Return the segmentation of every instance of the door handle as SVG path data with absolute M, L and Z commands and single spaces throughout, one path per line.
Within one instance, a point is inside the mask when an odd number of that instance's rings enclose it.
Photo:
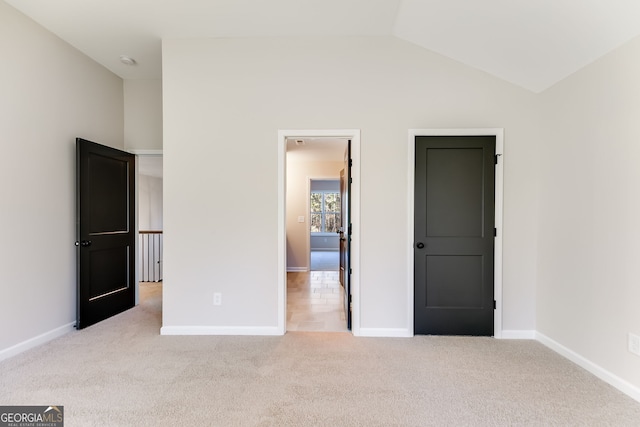
M 421 242 L 419 242 L 416 244 L 416 248 L 421 249 L 423 249 L 425 246 L 425 244 Z

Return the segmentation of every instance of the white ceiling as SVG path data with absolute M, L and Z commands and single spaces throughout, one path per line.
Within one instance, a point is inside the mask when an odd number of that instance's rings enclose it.
M 293 138 L 287 139 L 287 157 L 301 161 L 308 161 L 310 162 L 325 161 L 339 162 L 344 160 L 345 156 L 345 151 L 347 147 L 347 140 L 344 138 L 317 138 L 303 137 L 299 138 Z
M 394 35 L 484 71 L 535 92 L 542 91 L 634 37 L 640 35 L 640 0 L 403 0 L 394 29 Z
M 492 74 L 534 92 L 543 90 L 634 37 L 640 35 L 640 0 L 190 0 L 4 0 L 124 79 L 161 78 L 161 39 L 166 38 L 291 36 L 341 36 L 350 35 L 373 36 L 395 36 Z M 138 66 L 128 67 L 119 62 L 119 55 L 129 55 L 137 60 Z

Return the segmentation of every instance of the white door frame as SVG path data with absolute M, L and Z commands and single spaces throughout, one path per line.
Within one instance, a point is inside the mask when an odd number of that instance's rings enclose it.
M 494 249 L 494 296 L 496 303 L 496 308 L 494 312 L 494 338 L 502 338 L 502 321 L 503 303 L 502 294 L 503 222 L 503 192 L 504 136 L 504 128 L 483 128 L 479 129 L 410 129 L 408 140 L 409 163 L 408 170 L 408 197 L 409 201 L 408 212 L 408 245 L 407 249 L 408 269 L 408 316 L 407 320 L 411 336 L 414 334 L 414 214 L 415 182 L 415 136 L 468 136 L 481 135 L 496 136 L 496 154 L 499 160 L 495 168 L 495 226 L 497 230 Z
M 335 129 L 333 130 L 278 130 L 278 271 L 277 275 L 278 287 L 278 320 L 277 327 L 278 333 L 284 335 L 286 331 L 286 298 L 287 294 L 286 273 L 287 268 L 286 261 L 286 155 L 288 138 L 346 138 L 351 140 L 352 174 L 351 197 L 351 221 L 352 225 L 351 258 L 350 257 L 352 271 L 351 280 L 352 306 L 352 333 L 356 336 L 360 335 L 360 187 L 360 129 Z

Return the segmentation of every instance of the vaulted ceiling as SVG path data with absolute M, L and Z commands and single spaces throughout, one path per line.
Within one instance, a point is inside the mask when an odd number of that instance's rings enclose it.
M 617 47 L 640 34 L 640 1 L 634 0 L 178 0 L 5 0 L 5 1 L 124 79 L 161 78 L 161 39 L 166 38 L 311 36 L 394 36 L 479 69 L 534 92 L 540 92 Z M 138 64 L 133 67 L 122 64 L 118 59 L 122 54 L 135 58 Z

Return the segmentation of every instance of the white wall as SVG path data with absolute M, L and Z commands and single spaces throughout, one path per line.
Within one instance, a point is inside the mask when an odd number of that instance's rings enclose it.
M 2 145 L 0 160 L 1 227 L 0 250 L 0 358 L 9 354 L 10 348 L 40 335 L 68 330 L 75 320 L 76 276 L 75 245 L 75 137 L 81 137 L 118 148 L 123 148 L 123 99 L 122 80 L 19 13 L 5 3 L 0 1 L 0 56 L 4 58 L 0 67 L 0 141 Z
M 158 79 L 140 79 L 138 80 L 124 80 L 124 133 L 125 145 L 126 149 L 147 150 L 161 150 L 163 138 L 162 131 L 162 81 Z
M 138 226 L 139 230 L 149 230 L 158 231 L 163 229 L 162 216 L 163 198 L 162 191 L 162 178 L 143 175 L 138 175 L 138 198 L 139 204 L 138 209 Z
M 544 161 L 540 163 L 540 225 L 537 303 L 537 330 L 554 341 L 640 388 L 640 357 L 627 352 L 627 332 L 640 335 L 640 186 L 640 40 L 639 37 L 543 93 L 540 100 L 544 118 L 543 136 L 540 140 Z
M 296 160 L 295 156 L 288 154 L 287 161 L 286 192 L 287 190 L 286 207 L 287 259 L 287 269 L 298 271 L 309 269 L 309 249 L 310 243 L 309 238 L 310 226 L 309 203 L 308 199 L 309 191 L 309 178 L 339 178 L 340 170 L 344 168 L 344 162 L 323 161 L 313 162 Z M 300 224 L 297 220 L 299 216 L 304 216 L 305 222 Z
M 164 326 L 247 327 L 275 327 L 277 323 L 277 163 L 277 129 L 358 129 L 362 130 L 361 159 L 361 328 L 407 328 L 407 284 L 410 279 L 406 258 L 411 242 L 407 242 L 407 213 L 408 128 L 505 127 L 504 329 L 510 330 L 533 330 L 535 323 L 536 239 L 536 154 L 537 150 L 535 96 L 505 82 L 405 42 L 388 37 L 302 38 L 164 40 L 163 45 L 165 236 Z M 211 303 L 213 292 L 223 292 L 223 305 L 215 308 Z M 391 223 L 397 233 L 379 233 Z

